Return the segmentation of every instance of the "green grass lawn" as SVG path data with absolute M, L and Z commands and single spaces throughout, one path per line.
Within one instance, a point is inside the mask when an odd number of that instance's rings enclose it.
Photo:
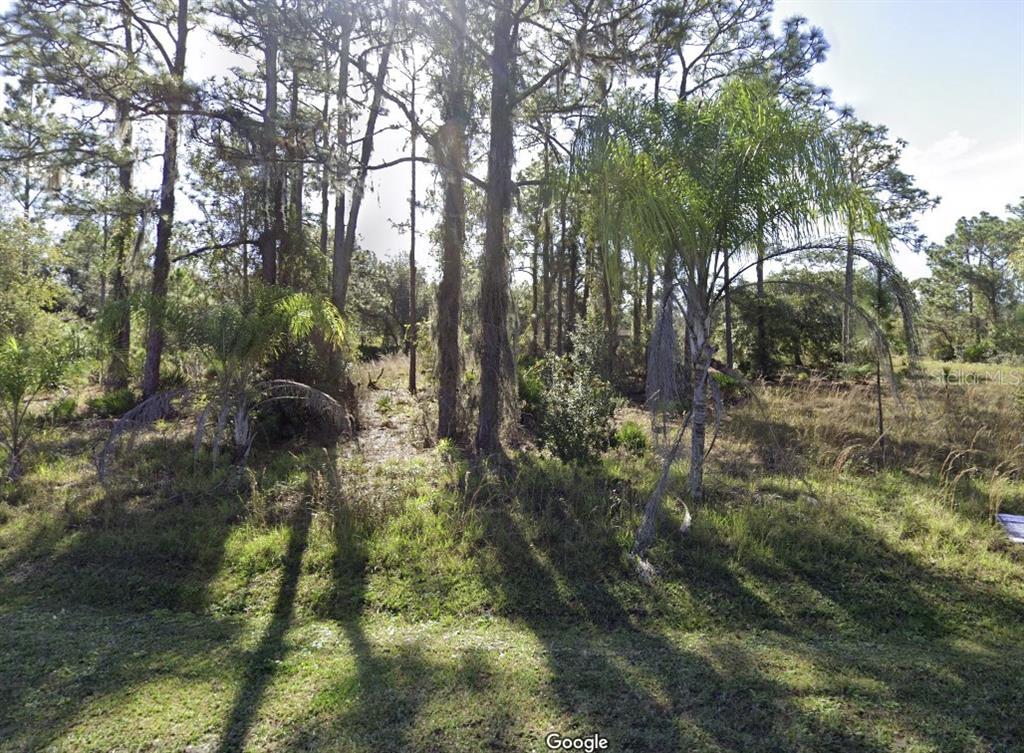
M 857 435 L 871 426 L 870 404 L 845 392 L 780 390 L 766 396 L 764 409 L 740 405 L 730 414 L 709 468 L 709 497 L 685 539 L 677 534 L 679 506 L 670 503 L 650 559 L 659 573 L 654 584 L 642 585 L 626 552 L 657 467 L 654 457 L 612 450 L 593 468 L 572 469 L 527 447 L 515 453 L 511 477 L 478 476 L 452 448 L 420 449 L 398 429 L 376 428 L 334 455 L 303 443 L 260 448 L 241 482 L 193 472 L 187 433 L 171 428 L 141 440 L 134 455 L 120 458 L 110 487 L 100 487 L 88 464 L 104 426 L 86 421 L 48 431 L 23 486 L 0 504 L 0 751 L 544 751 L 546 733 L 604 735 L 611 751 L 1018 751 L 1024 741 L 1024 550 L 1006 542 L 991 520 L 992 509 L 1024 512 L 1024 488 L 1014 476 L 991 471 L 1006 442 L 998 431 L 974 440 L 973 461 L 989 470 L 950 480 L 942 467 L 954 444 L 979 429 L 957 416 L 957 435 L 895 412 L 889 459 L 902 470 L 870 471 L 871 447 Z M 1012 400 L 985 395 L 990 410 L 1009 422 Z M 414 403 L 395 392 L 388 415 L 415 411 Z M 920 414 L 931 416 L 950 396 L 937 391 Z M 765 421 L 789 454 L 767 446 Z M 674 471 L 673 489 L 682 489 L 685 465 Z

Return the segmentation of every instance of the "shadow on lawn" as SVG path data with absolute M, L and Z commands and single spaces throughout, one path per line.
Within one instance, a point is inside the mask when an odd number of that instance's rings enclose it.
M 302 567 L 302 560 L 308 541 L 311 516 L 308 506 L 304 505 L 295 514 L 290 527 L 288 544 L 283 563 L 283 570 L 270 621 L 264 631 L 258 644 L 249 656 L 217 751 L 223 753 L 243 750 L 265 692 L 274 676 L 276 666 L 285 654 L 285 636 L 292 623 L 295 610 L 295 599 Z
M 831 534 L 812 529 L 817 539 L 788 549 L 781 536 L 772 551 L 774 562 L 766 572 L 741 575 L 727 562 L 727 545 L 710 535 L 696 536 L 677 552 L 679 570 L 672 574 L 702 599 L 743 600 L 746 624 L 736 623 L 735 630 L 771 629 L 786 640 L 776 654 L 753 654 L 741 641 L 710 641 L 710 650 L 686 650 L 659 630 L 647 629 L 644 617 L 624 607 L 621 584 L 589 569 L 567 548 L 612 532 L 581 519 L 562 504 L 559 530 L 548 536 L 525 530 L 514 510 L 536 507 L 536 498 L 528 487 L 509 497 L 492 499 L 482 511 L 487 540 L 496 548 L 498 568 L 486 568 L 490 588 L 511 604 L 548 603 L 552 613 L 579 615 L 571 627 L 531 608 L 518 615 L 545 646 L 552 688 L 575 728 L 561 733 L 606 734 L 613 750 L 841 751 L 867 753 L 891 749 L 895 738 L 914 737 L 941 750 L 1008 749 L 1012 738 L 1003 722 L 1021 696 L 1016 678 L 1022 667 L 1019 651 L 1002 661 L 994 651 L 959 648 L 954 635 L 964 635 L 962 619 L 990 619 L 1009 626 L 1024 620 L 1024 604 L 925 569 L 868 530 L 849 521 Z M 788 577 L 801 588 L 781 591 L 778 598 L 815 596 L 795 612 L 765 595 L 764 582 Z M 901 709 L 884 721 L 897 729 L 879 732 L 856 716 L 863 705 L 870 717 L 895 704 Z M 807 663 L 815 680 L 810 688 L 784 682 L 788 663 Z M 849 651 L 859 640 L 874 641 L 888 650 Z M 822 641 L 821 628 L 845 632 L 845 642 Z M 921 655 L 900 656 L 899 641 L 910 641 Z M 835 625 L 813 600 L 841 613 Z M 861 679 L 869 689 L 843 685 L 846 677 Z M 769 673 L 763 664 L 770 659 L 782 664 Z M 952 692 L 935 692 L 936 683 Z M 888 576 L 871 580 L 878 571 Z M 801 559 L 813 551 L 815 560 Z
M 204 608 L 207 590 L 223 559 L 225 542 L 246 501 L 241 495 L 214 499 L 170 496 L 164 483 L 172 469 L 191 464 L 188 444 L 162 438 L 142 444 L 120 470 L 129 480 L 104 490 L 89 469 L 61 492 L 68 501 L 61 507 L 42 486 L 17 512 L 40 519 L 37 530 L 20 540 L 15 551 L 4 552 L 8 568 L 0 577 L 0 602 L 16 608 L 0 614 L 0 710 L 0 740 L 25 750 L 39 750 L 56 741 L 73 726 L 82 711 L 105 696 L 130 696 L 131 689 L 166 676 L 186 675 L 198 679 L 214 679 L 223 674 L 224 664 L 210 661 L 210 656 L 229 657 L 237 628 L 233 622 L 196 614 Z M 80 440 L 55 438 L 41 444 L 40 453 L 58 453 Z

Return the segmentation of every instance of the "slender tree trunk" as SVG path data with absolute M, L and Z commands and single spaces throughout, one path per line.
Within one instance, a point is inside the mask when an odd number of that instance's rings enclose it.
M 409 299 L 410 323 L 408 332 L 409 352 L 409 370 L 408 389 L 411 394 L 416 394 L 417 390 L 417 343 L 416 238 L 417 185 L 416 181 L 417 133 L 414 123 L 410 123 L 411 145 L 410 233 L 409 266 Z M 416 81 L 414 73 L 411 82 L 411 95 L 410 108 L 414 116 L 416 111 Z
M 131 314 L 130 310 L 127 266 L 133 242 L 135 209 L 133 197 L 133 174 L 134 166 L 133 143 L 133 128 L 131 118 L 131 105 L 129 99 L 119 99 L 115 105 L 115 134 L 120 151 L 117 168 L 119 191 L 119 204 L 117 217 L 111 240 L 114 255 L 111 276 L 111 298 L 113 307 L 110 325 L 110 338 L 111 352 L 105 383 L 106 390 L 126 389 L 129 385 L 130 369 L 129 361 L 131 337 Z M 134 60 L 135 52 L 132 34 L 132 12 L 128 3 L 122 3 L 122 23 L 124 34 L 124 52 L 127 60 Z
M 571 350 L 573 346 L 573 336 L 575 329 L 578 310 L 579 247 L 575 237 L 568 244 L 568 269 L 566 297 L 567 312 L 565 325 L 567 337 L 566 350 Z
M 846 247 L 843 315 L 842 322 L 842 347 L 843 361 L 849 364 L 852 360 L 852 309 L 854 293 L 854 238 L 852 228 L 847 232 Z
M 642 283 L 641 274 L 641 267 L 638 259 L 634 255 L 633 265 L 632 296 L 632 330 L 634 351 L 639 352 L 642 345 L 642 308 L 641 287 Z
M 553 246 L 550 206 L 551 198 L 550 175 L 550 140 L 549 135 L 550 123 L 546 123 L 543 157 L 543 175 L 544 187 L 541 192 L 542 202 L 543 254 L 543 286 L 544 348 L 545 352 L 549 352 L 551 348 L 552 322 L 553 309 L 552 304 L 553 266 L 552 262 Z
M 876 354 L 876 385 L 877 407 L 877 425 L 880 453 L 880 467 L 884 467 L 886 458 L 886 449 L 882 395 L 881 370 L 881 354 Z M 876 271 L 876 314 L 880 323 L 883 303 L 882 271 L 879 267 Z
M 508 295 L 508 276 L 506 238 L 506 221 L 511 202 L 512 189 L 514 84 L 513 75 L 516 51 L 512 0 L 498 0 L 495 10 L 491 59 L 490 138 L 486 195 L 484 253 L 481 278 L 480 315 L 482 328 L 480 405 L 475 446 L 480 455 L 487 456 L 500 452 L 500 403 L 503 360 L 509 352 L 507 325 Z
M 565 328 L 565 322 L 564 318 L 566 291 L 565 271 L 567 258 L 567 191 L 562 188 L 559 204 L 559 243 L 557 269 L 557 314 L 556 347 L 557 352 L 560 356 L 565 350 L 564 338 Z
M 289 112 L 289 126 L 290 134 L 288 152 L 290 177 L 286 235 L 287 241 L 281 254 L 288 263 L 279 260 L 279 275 L 285 285 L 299 285 L 297 261 L 301 258 L 303 239 L 305 172 L 303 149 L 300 145 L 299 109 L 300 101 L 300 78 L 297 64 L 292 71 Z
M 348 157 L 349 119 L 347 103 L 351 28 L 351 20 L 347 18 L 343 20 L 341 38 L 339 44 L 339 63 L 337 97 L 337 122 L 335 155 L 335 183 L 334 234 L 332 252 L 332 303 L 340 310 L 344 305 L 344 300 L 347 289 L 347 266 L 344 259 L 346 196 L 348 172 Z M 343 268 L 345 277 L 343 286 Z
M 463 174 L 465 166 L 465 139 L 468 117 L 466 110 L 465 65 L 467 26 L 466 0 L 453 0 L 451 10 L 453 20 L 448 75 L 443 82 L 447 89 L 443 135 L 439 140 L 444 185 L 442 227 L 441 277 L 437 292 L 438 382 L 438 438 L 456 439 L 458 435 L 458 389 L 460 378 L 460 358 L 459 335 L 462 294 L 462 267 L 465 236 L 465 190 Z
M 696 504 L 702 501 L 704 487 L 703 483 L 706 428 L 707 416 L 707 386 L 711 355 L 711 350 L 709 340 L 710 328 L 706 313 L 696 310 L 692 301 L 690 306 L 695 308 L 692 315 L 695 323 L 694 340 L 694 358 L 693 397 L 691 411 L 692 418 L 690 467 L 688 480 L 691 500 Z
M 540 285 L 540 247 L 539 218 L 533 229 L 533 237 L 531 257 L 531 351 L 534 356 L 540 353 L 540 295 L 539 291 Z
M 188 0 L 178 0 L 175 56 L 171 75 L 177 88 L 166 120 L 162 174 L 156 244 L 154 252 L 149 325 L 142 388 L 144 398 L 152 397 L 160 388 L 160 372 L 164 340 L 164 320 L 168 278 L 170 270 L 170 251 L 175 209 L 175 193 L 177 177 L 177 160 L 181 99 L 181 88 L 184 76 L 188 27 Z
M 320 175 L 319 249 L 321 260 L 326 260 L 328 251 L 329 230 L 330 194 L 330 158 L 331 148 L 329 132 L 330 84 L 330 64 L 329 55 L 325 48 L 323 66 L 323 71 L 325 78 L 328 82 L 324 90 L 324 98 L 321 112 L 323 135 L 322 152 L 323 158 Z
M 733 323 L 731 299 L 731 284 L 729 268 L 729 254 L 727 250 L 724 255 L 723 260 L 724 292 L 724 321 L 725 333 L 726 365 L 732 371 L 734 364 Z
M 764 265 L 764 247 L 763 240 L 759 237 L 757 243 L 756 282 L 756 366 L 757 372 L 760 376 L 767 377 L 770 372 L 768 353 L 767 332 L 765 310 Z
M 645 322 L 649 332 L 653 321 L 654 301 L 654 271 L 651 265 L 647 263 L 645 273 L 646 278 L 645 295 Z
M 373 152 L 376 127 L 381 110 L 381 104 L 397 27 L 399 4 L 399 0 L 393 0 L 390 16 L 391 28 L 388 39 L 381 51 L 376 74 L 373 83 L 373 92 L 354 183 L 352 189 L 351 201 L 348 212 L 348 218 L 336 283 L 338 290 L 336 305 L 339 310 L 344 312 L 353 253 L 355 248 L 358 217 L 364 195 L 370 160 Z
M 262 139 L 264 198 L 263 227 L 260 239 L 260 246 L 263 281 L 270 285 L 276 284 L 278 275 L 278 244 L 280 240 L 278 216 L 281 212 L 282 192 L 280 169 L 277 156 L 278 83 L 279 11 L 275 0 L 270 0 L 265 3 L 268 13 L 266 35 L 264 42 L 265 83 L 265 102 Z

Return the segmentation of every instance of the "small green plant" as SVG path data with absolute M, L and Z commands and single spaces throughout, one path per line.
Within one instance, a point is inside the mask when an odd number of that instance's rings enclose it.
M 44 391 L 57 385 L 77 353 L 71 342 L 57 342 L 21 343 L 11 336 L 0 345 L 0 445 L 7 450 L 7 478 L 11 481 L 17 481 L 24 472 L 23 456 L 36 426 L 30 415 L 31 408 Z
M 979 363 L 983 362 L 991 355 L 993 348 L 991 342 L 983 341 L 966 346 L 964 350 L 964 361 L 968 363 Z
M 518 392 L 522 407 L 523 414 L 533 420 L 540 416 L 545 388 L 537 369 L 531 367 L 520 370 L 518 374 Z
M 569 356 L 549 356 L 541 360 L 534 368 L 543 390 L 539 404 L 539 419 L 537 423 L 537 436 L 541 445 L 550 449 L 555 456 L 566 462 L 589 463 L 607 446 L 612 435 L 612 420 L 619 401 L 610 385 L 594 373 L 589 364 L 586 353 L 578 350 Z
M 120 416 L 136 405 L 136 397 L 130 389 L 125 388 L 106 393 L 88 400 L 87 404 L 90 414 L 99 418 L 108 418 Z
M 47 409 L 46 414 L 47 419 L 52 423 L 65 423 L 73 419 L 77 410 L 77 402 L 73 396 L 66 396 L 57 400 Z
M 376 407 L 381 414 L 387 416 L 394 412 L 395 405 L 390 395 L 385 395 L 376 400 Z
M 633 421 L 626 421 L 622 425 L 616 432 L 614 436 L 614 444 L 633 455 L 640 456 L 646 452 L 648 447 L 648 441 L 647 436 L 642 427 L 637 423 Z

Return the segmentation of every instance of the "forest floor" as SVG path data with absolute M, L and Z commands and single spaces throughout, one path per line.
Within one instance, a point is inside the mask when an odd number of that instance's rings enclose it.
M 243 479 L 193 463 L 187 417 L 160 426 L 119 457 L 106 486 L 97 481 L 92 458 L 110 423 L 84 417 L 44 431 L 23 484 L 0 501 L 0 751 L 544 751 L 546 734 L 604 736 L 610 751 L 844 751 L 1018 751 L 1024 742 L 1024 547 L 1010 544 L 992 520 L 995 511 L 1024 513 L 1016 370 L 972 369 L 986 378 L 974 381 L 933 378 L 885 401 L 889 424 L 885 470 L 879 472 L 871 385 L 808 381 L 765 388 L 761 400 L 730 407 L 708 469 L 708 501 L 694 510 L 690 534 L 678 536 L 679 506 L 670 502 L 650 557 L 659 577 L 644 586 L 627 554 L 638 516 L 659 469 L 655 453 L 610 449 L 593 468 L 571 468 L 526 444 L 511 450 L 511 476 L 480 475 L 453 446 L 429 447 L 429 402 L 405 394 L 401 369 L 392 361 L 378 390 L 365 392 L 360 440 L 329 451 L 302 437 L 258 446 Z M 681 494 L 686 467 L 673 471 L 672 489 Z

